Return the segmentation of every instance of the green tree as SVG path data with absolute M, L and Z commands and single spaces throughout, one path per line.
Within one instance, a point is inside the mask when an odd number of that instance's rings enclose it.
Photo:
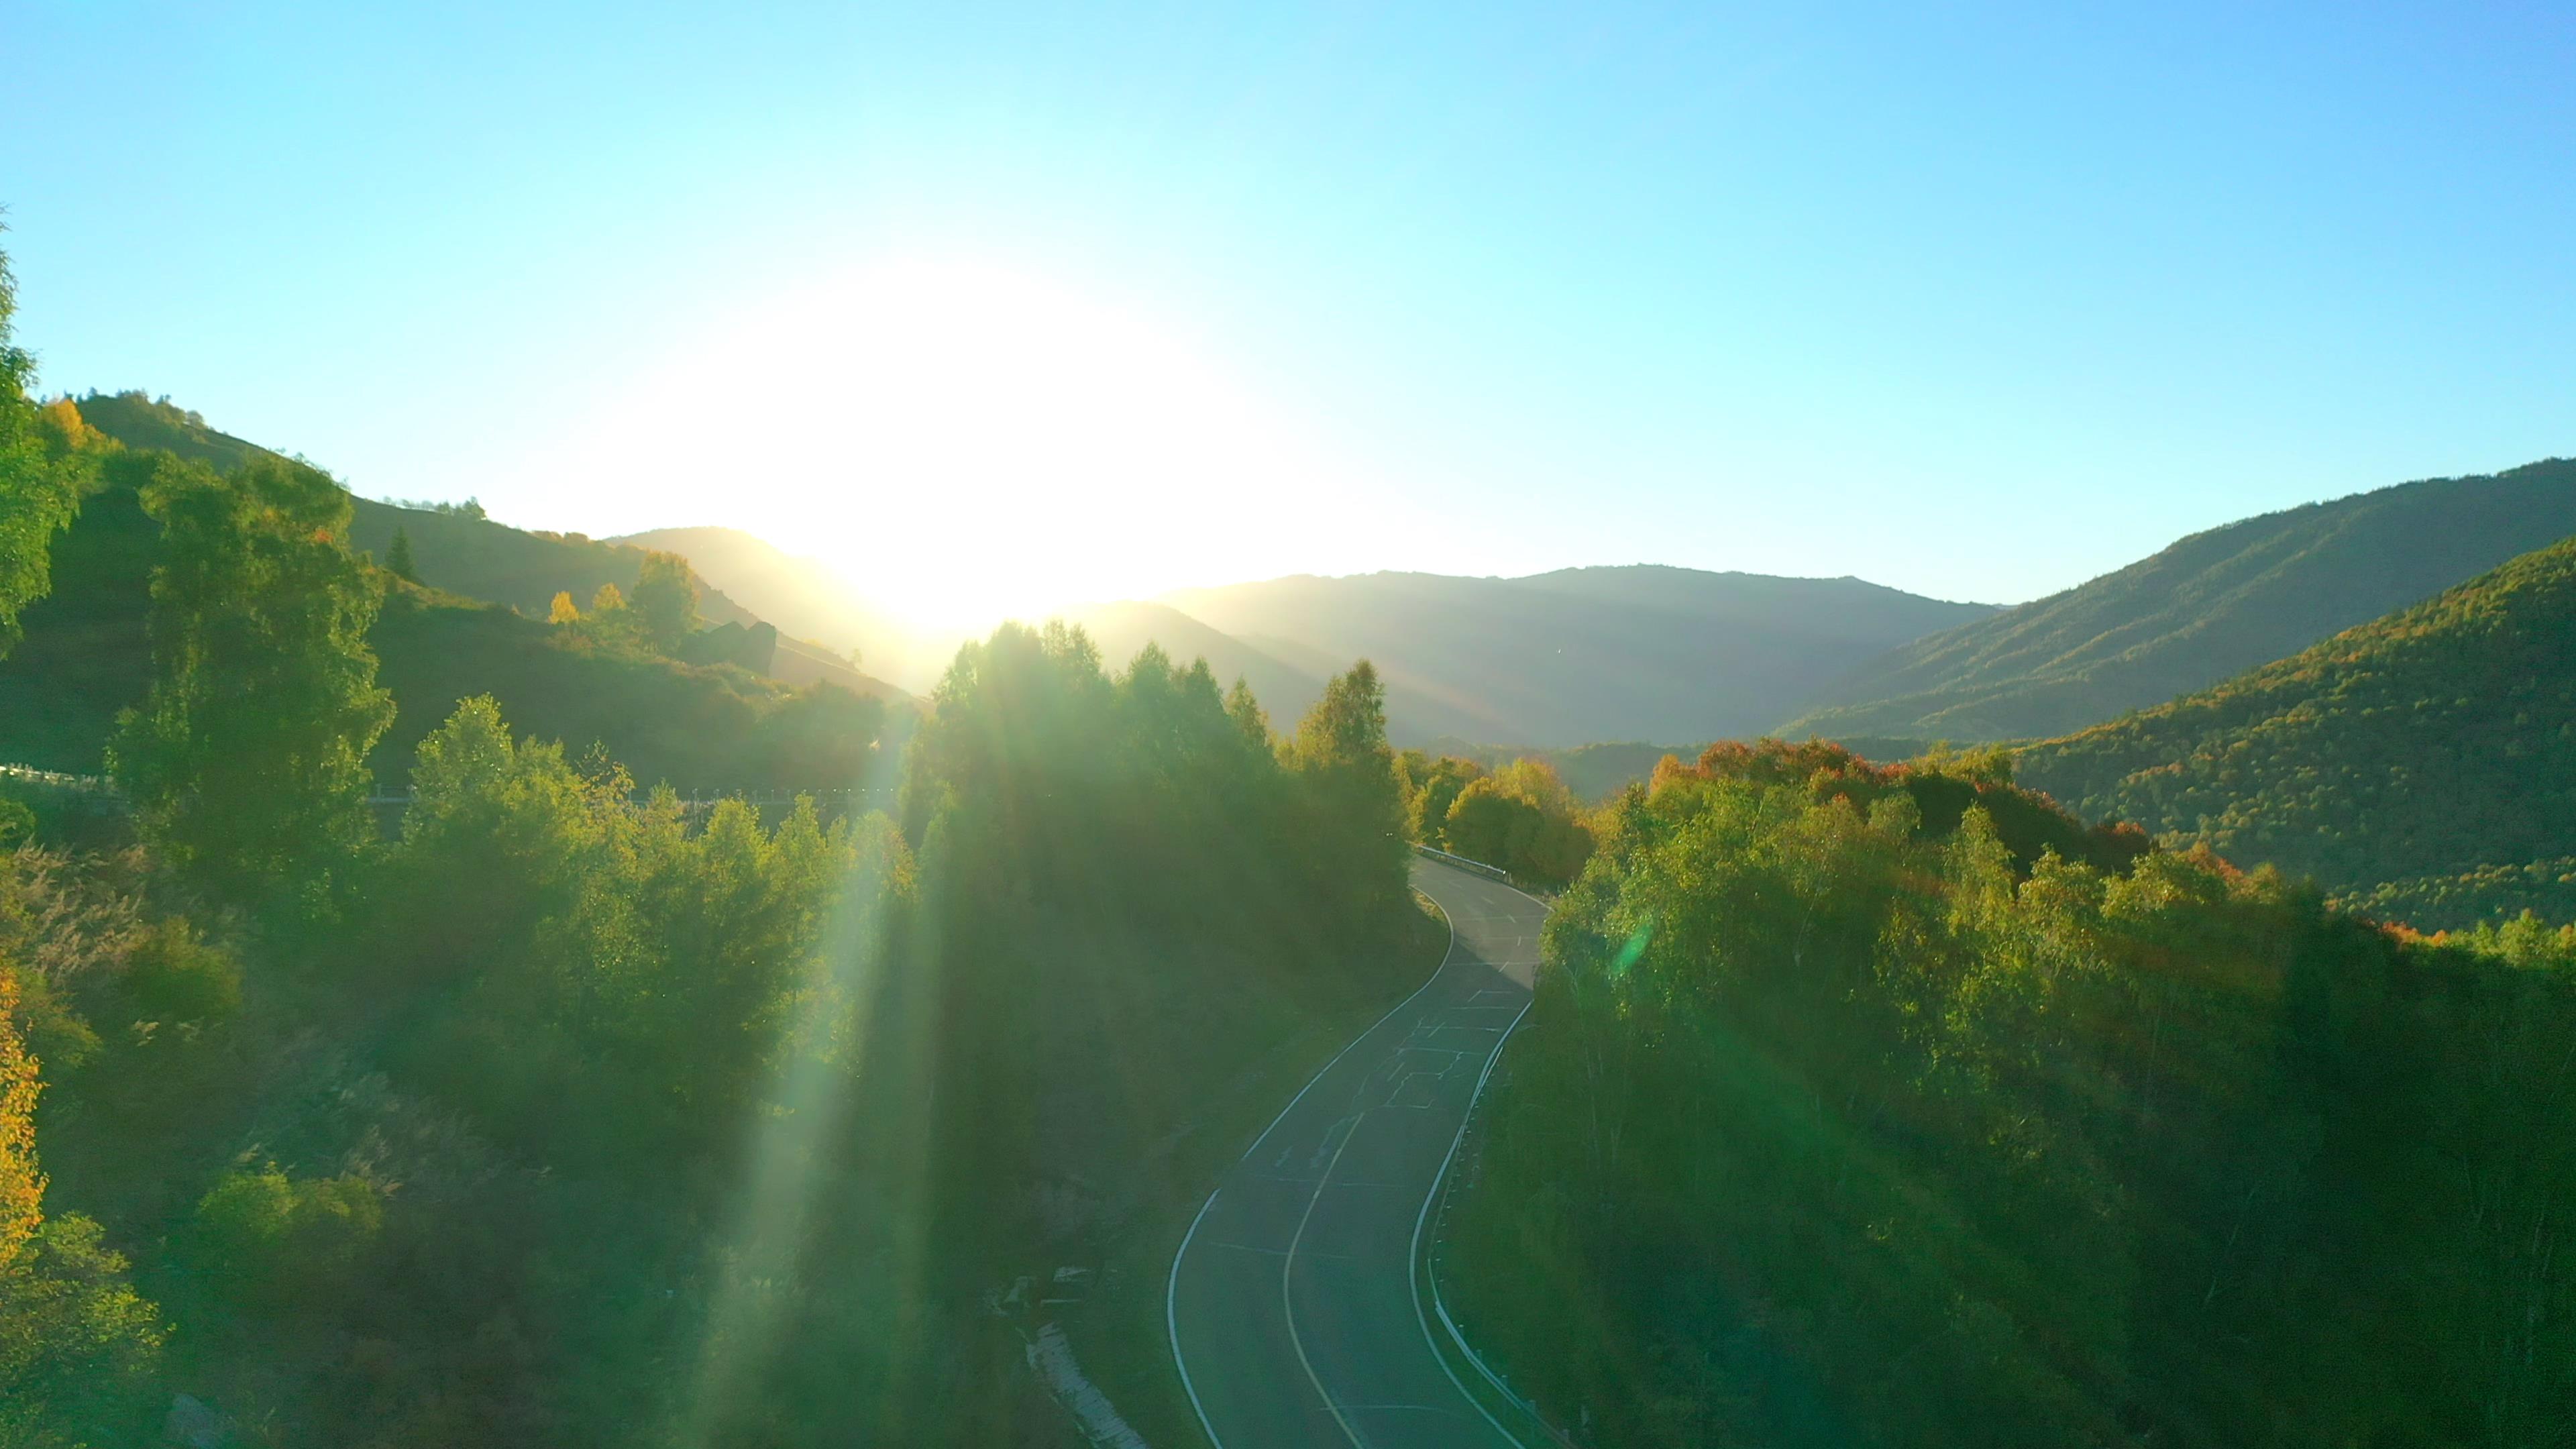
M 1440 831 L 1449 849 L 1533 880 L 1559 885 L 1570 882 L 1589 856 L 1593 844 L 1571 793 L 1549 764 L 1536 759 L 1519 759 L 1488 776 L 1470 779 L 1457 786 Z
M 686 560 L 675 553 L 647 550 L 631 602 L 647 642 L 660 653 L 673 654 L 698 627 L 699 585 Z
M 1354 921 L 1370 920 L 1405 892 L 1407 851 L 1403 802 L 1386 733 L 1383 685 L 1372 663 L 1364 659 L 1328 681 L 1321 697 L 1301 720 L 1284 753 L 1305 789 L 1308 816 L 1301 833 L 1320 847 L 1317 860 L 1341 859 L 1330 877 L 1342 898 L 1333 902 L 1332 918 Z M 1319 880 L 1318 891 L 1332 889 Z
M 136 1408 L 144 1376 L 162 1344 L 156 1309 L 126 1282 L 126 1261 L 104 1248 L 98 1223 L 73 1213 L 47 1221 L 41 1209 L 45 1180 L 37 1162 L 33 1115 L 39 1088 L 38 1064 L 17 1033 L 18 979 L 14 965 L 0 961 L 0 1389 L 0 1445 L 67 1446 L 85 1442 L 100 1423 L 130 1416 Z
M 1268 715 L 1245 679 L 1239 676 L 1225 697 L 1226 714 L 1243 740 L 1267 754 L 1274 750 L 1275 744 Z
M 1396 761 L 1404 795 L 1407 827 L 1413 841 L 1445 849 L 1445 828 L 1451 810 L 1460 793 L 1471 783 L 1487 776 L 1486 767 L 1475 761 L 1448 754 L 1434 758 L 1419 750 L 1406 750 Z
M 132 796 L 145 831 L 176 864 L 226 893 L 275 886 L 369 837 L 367 752 L 392 720 L 391 696 L 375 684 L 376 660 L 365 638 L 382 599 L 377 581 L 344 546 L 351 500 L 327 474 L 283 460 L 259 459 L 226 477 L 171 457 L 157 464 L 142 501 L 165 528 L 163 559 L 153 578 L 151 628 L 157 676 L 145 706 L 123 713 L 110 767 Z
M 83 476 L 77 412 L 70 412 L 73 434 L 65 439 L 61 426 L 49 427 L 47 413 L 29 398 L 26 389 L 34 374 L 33 357 L 13 343 L 12 331 L 16 287 L 5 254 L 0 254 L 0 653 L 17 641 L 21 609 L 48 591 L 51 541 L 77 510 Z
M 398 525 L 387 551 L 386 566 L 389 571 L 405 580 L 417 583 L 419 579 L 407 530 Z

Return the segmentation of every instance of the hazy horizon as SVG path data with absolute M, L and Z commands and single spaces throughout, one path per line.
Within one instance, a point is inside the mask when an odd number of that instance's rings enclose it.
M 2565 453 L 2576 286 L 2555 245 L 2576 213 L 2565 154 L 2576 31 L 2544 15 L 2189 9 L 2128 18 L 2003 9 L 1962 23 L 1871 5 L 1798 15 L 1512 10 L 1476 18 L 1269 10 L 1214 28 L 1150 6 L 1076 20 L 1043 12 L 838 14 L 777 5 L 717 18 L 602 16 L 585 6 L 442 17 L 270 10 L 218 17 L 142 4 L 11 13 L 0 32 L 25 65 L 29 148 L 0 173 L 28 340 L 50 391 L 143 387 L 249 439 L 312 456 L 368 496 L 478 498 L 502 521 L 603 536 L 712 520 L 828 560 L 876 593 L 952 619 L 1301 572 L 1520 575 L 1614 559 L 1874 582 L 1935 598 L 2021 602 L 2102 574 L 2154 545 L 2255 512 Z

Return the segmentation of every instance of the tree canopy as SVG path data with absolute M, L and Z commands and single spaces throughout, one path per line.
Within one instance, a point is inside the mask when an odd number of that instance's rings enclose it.
M 375 684 L 376 659 L 366 640 L 381 600 L 376 579 L 344 546 L 349 498 L 327 475 L 295 463 L 257 459 L 228 476 L 164 455 L 143 493 L 144 507 L 164 526 L 165 548 L 153 582 L 151 631 L 157 674 L 147 703 L 124 715 L 110 767 L 133 797 L 146 830 L 177 864 L 224 888 L 241 890 L 281 884 L 307 864 L 351 851 L 374 832 L 365 804 L 370 782 L 365 756 L 393 718 L 392 696 Z

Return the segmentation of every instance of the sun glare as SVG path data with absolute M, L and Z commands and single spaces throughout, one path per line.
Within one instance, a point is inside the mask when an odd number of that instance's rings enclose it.
M 805 289 L 735 320 L 673 367 L 623 392 L 546 463 L 556 497 L 597 499 L 606 483 L 660 522 L 728 522 L 835 565 L 866 595 L 917 624 L 966 629 L 1084 601 L 1147 594 L 1216 574 L 1241 578 L 1315 567 L 1354 492 L 1348 478 L 1176 328 L 1020 271 L 975 263 L 918 260 L 872 266 Z

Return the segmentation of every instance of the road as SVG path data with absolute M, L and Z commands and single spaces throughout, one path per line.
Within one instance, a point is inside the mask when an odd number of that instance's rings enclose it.
M 1490 1063 L 1530 1000 L 1544 905 L 1496 881 L 1427 860 L 1415 861 L 1413 881 L 1445 911 L 1456 935 L 1440 968 L 1421 989 L 1355 1040 L 1293 1099 L 1206 1201 L 1174 1260 L 1167 1305 L 1173 1352 L 1197 1415 L 1218 1449 L 1538 1448 L 1540 1437 L 1478 1406 L 1433 1343 L 1441 1329 L 1411 1270 L 1427 1212 Z

